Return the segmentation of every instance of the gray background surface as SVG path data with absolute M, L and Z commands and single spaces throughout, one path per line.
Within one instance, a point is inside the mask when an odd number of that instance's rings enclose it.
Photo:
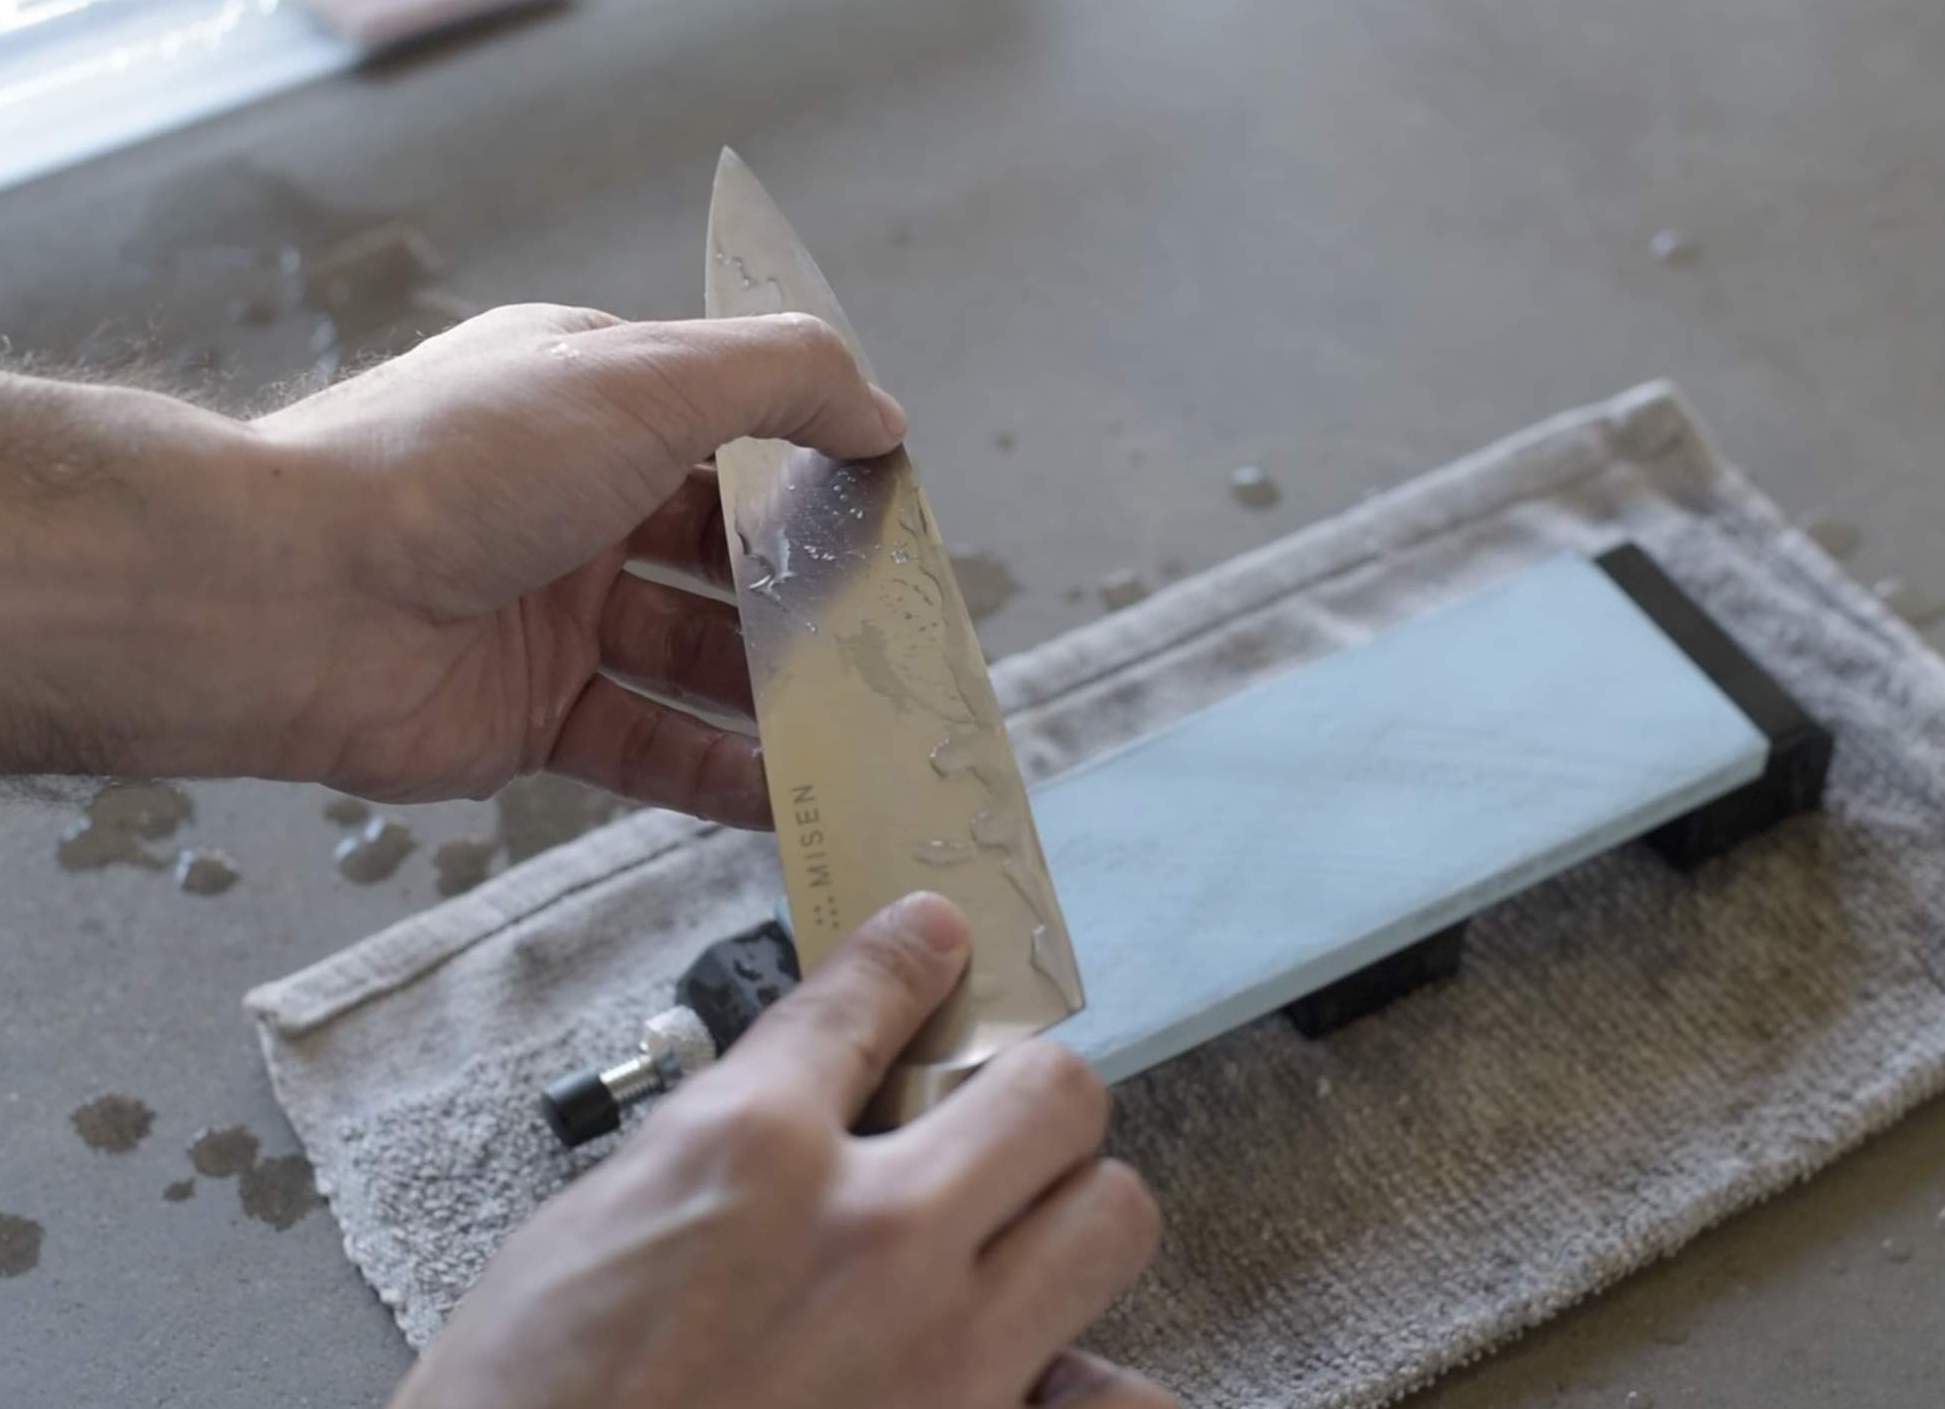
M 722 0 L 691 7 L 594 1 L 497 26 L 0 196 L 0 327 L 14 353 L 125 371 L 135 362 L 242 403 L 336 355 L 365 356 L 468 305 L 541 298 L 654 317 L 699 313 L 704 212 L 717 146 L 735 143 L 797 222 L 914 421 L 913 443 L 947 536 L 1002 561 L 1021 589 L 982 624 L 989 651 L 1013 651 L 1100 611 L 1095 584 L 1122 568 L 1154 581 L 1228 557 L 1558 408 L 1664 373 L 1680 380 L 1725 447 L 1788 509 L 1857 542 L 1851 565 L 1866 581 L 1896 575 L 1915 615 L 1945 601 L 1944 516 L 1945 11 L 1923 0 L 1569 4 L 1118 4 L 1103 0 Z M 591 811 L 567 795 L 409 810 L 421 846 L 388 884 L 359 888 L 336 876 L 318 789 L 197 784 L 197 816 L 170 843 L 226 847 L 244 876 L 225 896 L 187 897 L 146 871 L 64 872 L 54 850 L 79 801 L 0 805 L 0 1210 L 45 1226 L 38 1267 L 0 1282 L 0 1403 L 356 1406 L 380 1399 L 407 1359 L 389 1320 L 344 1260 L 322 1211 L 282 1231 L 245 1214 L 234 1179 L 201 1178 L 186 1203 L 163 1201 L 199 1129 L 245 1123 L 274 1158 L 294 1149 L 262 1074 L 239 994 L 435 900 L 432 846 L 515 818 L 541 839 L 568 835 Z M 1935 1402 L 1945 1375 L 1945 1109 L 1934 1106 L 1833 1170 L 1425 1397 L 1437 1406 L 1654 1403 L 1886 1406 Z M 88 1148 L 69 1113 L 106 1091 L 130 1094 L 157 1112 L 147 1139 L 123 1155 Z M 1283 489 L 1274 509 L 1247 510 L 1227 490 L 1237 465 L 1263 465 Z M 285 251 L 343 274 L 292 294 L 271 275 Z M 1692 242 L 1686 258 L 1658 260 L 1650 238 L 1670 228 Z

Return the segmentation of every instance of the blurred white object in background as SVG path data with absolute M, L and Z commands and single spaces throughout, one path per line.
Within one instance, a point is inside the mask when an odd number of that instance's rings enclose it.
M 0 189 L 349 67 L 376 50 L 465 19 L 513 6 L 524 0 L 319 0 L 310 7 L 292 0 L 0 0 Z
M 359 47 L 324 27 L 301 7 L 276 0 L 0 0 L 0 189 L 152 135 L 181 126 L 356 63 Z

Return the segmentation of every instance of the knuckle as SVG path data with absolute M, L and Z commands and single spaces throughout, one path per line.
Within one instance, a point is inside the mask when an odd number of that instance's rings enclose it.
M 832 1134 L 807 1113 L 775 1101 L 743 1099 L 693 1113 L 684 1133 L 735 1171 L 799 1180 L 826 1161 Z
M 546 304 L 528 305 L 540 320 L 564 333 L 600 330 L 620 325 L 624 320 L 618 316 L 602 310 L 587 307 Z
M 1121 1161 L 1109 1159 L 1101 1162 L 1096 1168 L 1094 1196 L 1098 1201 L 1107 1225 L 1122 1239 L 1141 1250 L 1144 1262 L 1156 1244 L 1162 1228 L 1159 1205 L 1138 1173 Z
M 846 1220 L 844 1237 L 849 1247 L 863 1254 L 889 1255 L 922 1239 L 928 1220 L 924 1206 L 915 1199 L 894 1196 L 877 1198 L 855 1210 Z
M 1097 1138 L 1105 1130 L 1109 1109 L 1108 1089 L 1091 1066 L 1075 1052 L 1058 1042 L 1042 1039 L 1028 1043 L 1019 1056 L 1023 1082 L 1042 1100 L 1054 1108 L 1063 1120 L 1091 1130 Z
M 693 677 L 705 663 L 710 647 L 713 623 L 702 611 L 685 612 L 655 612 L 653 625 L 661 637 L 661 675 L 663 684 L 675 684 Z
M 824 364 L 851 363 L 851 357 L 841 337 L 832 325 L 820 318 L 806 313 L 792 312 L 778 315 L 780 326 L 799 354 Z
M 635 794 L 659 782 L 663 770 L 661 757 L 671 716 L 661 709 L 645 709 L 633 712 L 619 743 L 620 779 L 626 791 Z
M 790 996 L 779 1008 L 805 1029 L 816 1034 L 850 1076 L 883 1070 L 897 1055 L 897 1043 L 866 1009 L 873 1005 L 851 1002 L 848 996 L 832 990 L 812 990 L 807 987 Z
M 471 321 L 479 326 L 504 327 L 510 331 L 521 328 L 556 333 L 590 331 L 614 325 L 622 321 L 614 315 L 595 309 L 538 302 L 523 302 L 498 305 L 479 314 Z

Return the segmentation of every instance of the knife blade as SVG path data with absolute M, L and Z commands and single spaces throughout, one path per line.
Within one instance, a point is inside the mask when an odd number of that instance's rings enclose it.
M 1080 976 L 986 665 L 931 511 L 905 447 L 868 462 L 844 462 L 776 441 L 742 439 L 718 450 L 717 471 L 795 942 L 807 973 L 876 909 L 914 890 L 936 890 L 961 905 L 971 923 L 973 952 L 967 977 L 904 1053 L 866 1116 L 874 1127 L 901 1124 L 934 1104 L 999 1050 L 1079 1010 L 1085 1001 Z M 815 315 L 836 329 L 869 376 L 863 349 L 816 262 L 748 167 L 726 148 L 717 169 L 709 221 L 706 312 L 712 318 L 795 311 Z

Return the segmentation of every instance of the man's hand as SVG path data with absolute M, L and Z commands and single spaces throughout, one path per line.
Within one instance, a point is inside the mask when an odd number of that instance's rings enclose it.
M 767 1013 L 721 1064 L 669 1097 L 632 1140 L 513 1235 L 401 1389 L 393 1409 L 1018 1409 L 1164 1409 L 1176 1401 L 1144 1378 L 1066 1348 L 1149 1261 L 1157 1234 L 1156 1208 L 1134 1172 L 1097 1154 L 1107 1118 L 1107 1092 L 1079 1057 L 1046 1040 L 1011 1048 L 933 1111 L 891 1134 L 859 1139 L 846 1133 L 897 1053 L 958 980 L 968 952 L 964 918 L 938 896 L 915 896 L 882 912 L 792 995 Z
M 804 316 L 633 325 L 590 310 L 525 305 L 491 311 L 380 367 L 247 426 L 146 394 L 0 378 L 0 559 L 0 646 L 29 669 L 0 700 L 0 770 L 229 773 L 312 779 L 377 798 L 488 795 L 518 773 L 548 767 L 633 797 L 741 825 L 764 825 L 769 813 L 755 740 L 623 689 L 621 680 L 735 723 L 750 716 L 749 685 L 733 607 L 623 572 L 631 556 L 726 586 L 724 533 L 713 476 L 701 466 L 721 444 L 744 435 L 784 438 L 851 459 L 887 452 L 904 432 L 898 406 L 866 382 L 834 333 Z

